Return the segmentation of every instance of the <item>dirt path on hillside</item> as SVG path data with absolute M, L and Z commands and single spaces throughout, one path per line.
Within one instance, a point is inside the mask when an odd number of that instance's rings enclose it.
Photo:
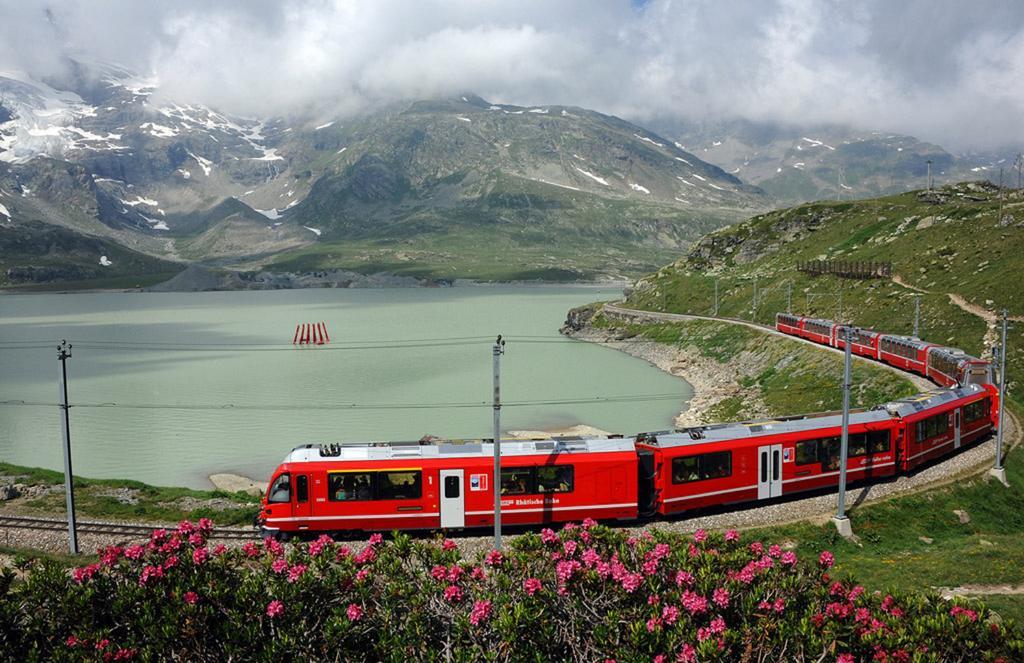
M 943 599 L 949 599 L 959 596 L 978 596 L 1001 595 L 1019 595 L 1024 594 L 1024 585 L 1012 585 L 1006 584 L 992 585 L 969 584 L 956 587 L 933 587 Z
M 908 283 L 897 274 L 893 273 L 891 279 L 894 283 L 910 290 L 924 294 L 931 294 L 931 292 L 927 290 L 914 286 Z

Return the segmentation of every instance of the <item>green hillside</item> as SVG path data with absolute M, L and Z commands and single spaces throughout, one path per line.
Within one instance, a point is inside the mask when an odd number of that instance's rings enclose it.
M 933 193 L 915 192 L 856 202 L 819 202 L 761 215 L 705 237 L 684 257 L 641 280 L 628 298 L 629 305 L 654 310 L 703 314 L 713 313 L 716 280 L 719 294 L 718 314 L 770 323 L 776 312 L 786 310 L 790 292 L 793 313 L 839 319 L 889 332 L 912 333 L 915 295 L 921 295 L 920 337 L 984 356 L 995 335 L 995 329 L 979 316 L 953 303 L 956 296 L 981 313 L 1008 308 L 1012 317 L 1024 315 L 1024 296 L 1019 275 L 1024 259 L 1024 192 L 1005 191 L 1002 219 L 997 218 L 1000 205 L 998 190 L 989 184 L 967 183 L 945 187 Z M 862 280 L 798 272 L 797 262 L 812 260 L 891 262 L 894 277 Z M 1017 323 L 1010 331 L 1008 360 L 1011 388 L 1024 372 L 1024 324 Z

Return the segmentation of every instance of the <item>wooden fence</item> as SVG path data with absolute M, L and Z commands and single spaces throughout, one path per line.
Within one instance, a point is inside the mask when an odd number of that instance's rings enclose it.
M 811 261 L 798 261 L 797 266 L 798 271 L 814 275 L 831 274 L 842 278 L 865 279 L 892 278 L 892 262 L 857 261 L 813 260 Z

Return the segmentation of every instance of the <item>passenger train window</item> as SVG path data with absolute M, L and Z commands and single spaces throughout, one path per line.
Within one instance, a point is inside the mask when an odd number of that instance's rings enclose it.
M 460 478 L 457 476 L 446 476 L 444 483 L 444 497 L 447 499 L 458 498 L 460 495 Z
M 987 399 L 983 399 L 964 406 L 963 411 L 963 419 L 965 423 L 970 423 L 978 420 L 984 418 L 987 409 L 988 403 Z
M 421 482 L 421 471 L 401 471 L 399 472 L 378 472 L 378 490 L 377 499 L 387 500 L 392 499 L 419 499 L 422 493 Z
M 796 465 L 804 465 L 818 462 L 817 453 L 817 448 L 818 444 L 817 440 L 807 440 L 796 443 Z
M 949 416 L 946 412 L 917 422 L 916 427 L 916 438 L 918 442 L 945 434 L 949 428 Z
M 541 466 L 536 468 L 536 492 L 541 493 L 548 493 L 569 492 L 573 491 L 574 473 L 574 466 Z
M 727 477 L 731 475 L 731 462 L 732 454 L 728 451 L 724 451 L 693 456 L 674 458 L 672 462 L 672 483 L 676 484 L 687 483 L 693 481 Z
M 305 475 L 298 475 L 296 478 L 296 502 L 308 502 L 308 477 Z
M 291 501 L 290 478 L 290 474 L 281 474 L 274 482 L 269 491 L 268 503 L 287 503 Z
M 374 472 L 333 472 L 328 474 L 328 498 L 332 501 L 349 501 L 372 500 L 374 496 L 373 484 Z
M 502 495 L 515 495 L 526 494 L 535 492 L 534 487 L 532 473 L 532 468 L 503 468 L 501 471 L 501 487 L 500 491 Z

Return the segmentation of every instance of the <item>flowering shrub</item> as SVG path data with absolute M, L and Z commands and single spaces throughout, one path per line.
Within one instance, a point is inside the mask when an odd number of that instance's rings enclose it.
M 101 550 L 98 562 L 69 572 L 49 562 L 31 562 L 17 583 L 11 570 L 0 571 L 0 651 L 25 659 L 106 661 L 179 659 L 186 660 L 404 660 L 451 658 L 457 660 L 713 661 L 754 660 L 821 661 L 1024 661 L 1024 642 L 1017 628 L 991 622 L 983 606 L 929 597 L 872 593 L 849 581 L 829 577 L 834 558 L 827 552 L 814 561 L 760 542 L 744 542 L 738 533 L 698 532 L 693 538 L 657 532 L 631 536 L 586 521 L 583 525 L 516 537 L 502 554 L 492 551 L 467 561 L 448 540 L 415 540 L 397 533 L 389 542 L 376 535 L 356 551 L 325 538 L 286 547 L 275 541 L 253 542 L 233 550 L 207 547 L 208 523 L 184 523 L 174 531 L 155 531 L 146 545 Z

